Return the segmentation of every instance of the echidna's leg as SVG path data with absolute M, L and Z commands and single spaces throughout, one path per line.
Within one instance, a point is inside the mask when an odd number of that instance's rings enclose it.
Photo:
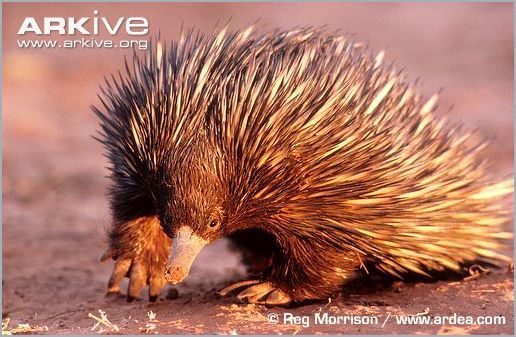
M 277 246 L 274 236 L 256 228 L 252 228 L 235 232 L 229 238 L 234 248 L 238 249 L 242 254 L 242 261 L 248 268 L 248 272 L 255 277 L 261 278 L 267 275 L 267 270 L 270 269 Z M 287 294 L 280 290 L 275 288 L 270 282 L 265 282 L 259 279 L 249 279 L 234 283 L 218 291 L 218 295 L 225 296 L 240 289 L 246 288 L 237 295 L 238 299 L 252 303 L 271 305 L 281 305 L 290 303 L 290 298 Z
M 271 305 L 285 305 L 292 301 L 297 302 L 308 300 L 314 300 L 325 299 L 338 293 L 342 286 L 350 279 L 361 264 L 361 260 L 354 251 L 345 252 L 338 248 L 332 249 L 321 249 L 313 244 L 310 240 L 290 236 L 288 240 L 284 240 L 285 246 L 274 251 L 272 264 L 262 276 L 260 281 L 250 281 L 237 283 L 224 289 L 219 293 L 223 295 L 236 290 L 240 290 L 237 298 L 253 303 Z
M 111 257 L 116 261 L 113 272 L 108 284 L 108 293 L 115 293 L 120 292 L 120 284 L 125 276 L 129 277 L 129 284 L 127 296 L 128 301 L 131 301 L 138 297 L 143 287 L 149 284 L 149 298 L 152 302 L 156 300 L 162 287 L 166 283 L 164 277 L 164 271 L 170 250 L 171 244 L 171 240 L 166 236 L 162 230 L 158 219 L 154 216 L 148 216 L 146 217 L 140 217 L 134 220 L 114 225 L 110 235 L 110 247 L 101 260 L 106 260 Z

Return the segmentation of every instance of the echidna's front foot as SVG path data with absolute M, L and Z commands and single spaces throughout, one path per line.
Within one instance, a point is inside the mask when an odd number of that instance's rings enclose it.
M 133 259 L 125 258 L 119 258 L 115 263 L 112 274 L 109 280 L 107 294 L 117 294 L 121 292 L 120 285 L 125 276 L 129 278 L 129 283 L 127 291 L 127 300 L 130 302 L 134 301 L 140 294 L 142 288 L 149 284 L 149 300 L 152 302 L 156 301 L 161 289 L 166 283 L 163 273 L 165 264 L 148 264 L 140 258 Z
M 291 300 L 290 296 L 280 289 L 276 287 L 269 282 L 262 282 L 258 280 L 247 280 L 245 281 L 241 281 L 224 288 L 218 292 L 219 295 L 224 296 L 238 289 L 245 287 L 247 287 L 236 296 L 240 300 L 249 303 L 274 306 L 290 304 Z
M 112 274 L 109 280 L 107 293 L 109 294 L 121 292 L 120 286 L 125 276 L 129 278 L 129 283 L 127 291 L 127 300 L 131 302 L 139 297 L 142 288 L 149 285 L 149 301 L 156 301 L 161 289 L 166 284 L 164 272 L 171 245 L 171 240 L 166 236 L 162 230 L 158 220 L 154 217 L 142 217 L 115 227 L 113 230 L 111 238 L 111 245 L 101 259 L 103 261 L 113 258 L 115 262 Z

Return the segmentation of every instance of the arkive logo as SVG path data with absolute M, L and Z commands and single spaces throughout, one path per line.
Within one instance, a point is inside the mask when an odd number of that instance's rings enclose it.
M 54 31 L 61 35 L 73 35 L 77 34 L 88 35 L 97 35 L 106 32 L 111 35 L 115 35 L 124 29 L 126 34 L 135 36 L 139 36 L 147 34 L 149 29 L 149 24 L 147 18 L 143 17 L 120 17 L 115 20 L 109 20 L 108 18 L 99 16 L 99 10 L 93 10 L 94 17 L 82 17 L 78 19 L 73 17 L 44 17 L 42 22 L 33 17 L 26 17 L 18 30 L 18 35 L 24 35 L 30 33 L 38 35 L 51 35 Z

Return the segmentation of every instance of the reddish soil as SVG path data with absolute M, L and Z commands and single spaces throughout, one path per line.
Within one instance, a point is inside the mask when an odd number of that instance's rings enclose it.
M 157 321 L 148 333 L 297 334 L 512 334 L 514 329 L 513 274 L 501 268 L 472 281 L 421 283 L 398 283 L 380 286 L 354 284 L 330 303 L 316 303 L 288 309 L 269 308 L 238 303 L 235 298 L 217 298 L 215 290 L 245 276 L 238 257 L 222 241 L 206 248 L 196 262 L 188 279 L 177 288 L 179 297 L 167 300 L 165 289 L 157 303 L 149 304 L 142 291 L 142 300 L 129 304 L 121 297 L 104 297 L 106 285 L 113 263 L 102 264 L 97 261 L 105 248 L 105 229 L 111 224 L 106 195 L 107 173 L 101 147 L 91 137 L 97 130 L 97 121 L 88 105 L 99 103 L 96 94 L 103 77 L 121 68 L 124 50 L 50 50 L 22 49 L 17 46 L 17 31 L 25 16 L 91 16 L 94 9 L 110 19 L 125 16 L 146 16 L 151 23 L 151 33 L 161 32 L 161 36 L 176 38 L 181 22 L 208 31 L 219 19 L 222 23 L 232 16 L 230 27 L 239 28 L 260 18 L 259 26 L 266 29 L 304 25 L 323 25 L 353 33 L 357 40 L 369 42 L 375 52 L 385 48 L 387 62 L 395 60 L 410 78 L 421 77 L 420 89 L 427 97 L 444 86 L 438 113 L 463 122 L 493 143 L 488 152 L 494 176 L 511 176 L 513 172 L 513 72 L 513 4 L 182 4 L 123 4 L 117 5 L 81 4 L 10 4 L 3 4 L 3 229 L 2 311 L 4 320 L 10 319 L 8 329 L 21 323 L 48 327 L 48 334 L 90 334 L 95 321 L 87 313 L 98 315 L 101 308 L 123 334 L 145 333 L 148 322 L 147 311 L 155 312 Z M 394 316 L 418 315 L 505 316 L 506 324 L 490 325 L 397 325 Z M 377 315 L 380 324 L 358 325 L 315 325 L 313 315 L 318 312 L 334 315 Z M 281 321 L 284 313 L 311 316 L 311 326 L 268 324 L 267 316 L 277 312 Z

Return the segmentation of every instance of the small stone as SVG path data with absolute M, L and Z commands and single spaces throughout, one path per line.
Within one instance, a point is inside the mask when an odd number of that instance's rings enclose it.
M 166 299 L 170 300 L 174 300 L 178 298 L 179 297 L 179 293 L 177 289 L 175 288 L 169 288 L 167 292 Z

